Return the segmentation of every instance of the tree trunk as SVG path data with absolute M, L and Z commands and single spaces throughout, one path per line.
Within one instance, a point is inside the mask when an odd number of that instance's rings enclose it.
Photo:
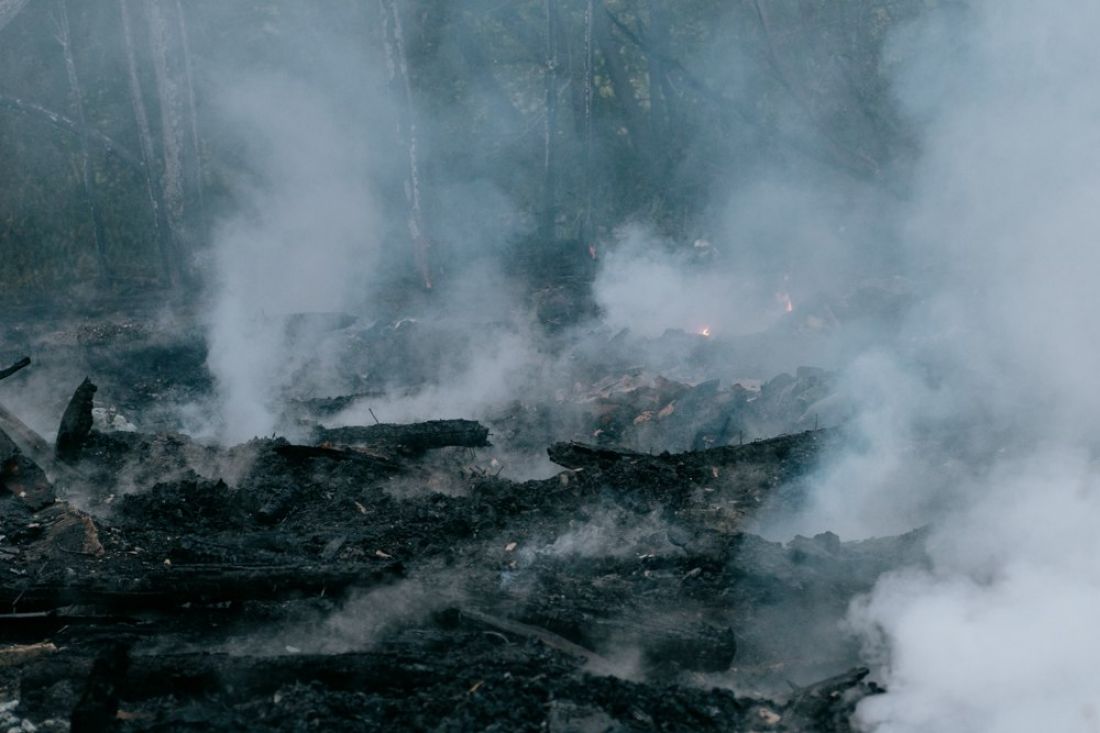
M 555 239 L 557 152 L 554 138 L 556 133 L 557 121 L 557 68 L 558 64 L 556 39 L 557 29 L 555 0 L 545 0 L 545 17 L 546 23 L 544 80 L 545 88 L 544 155 L 544 198 L 540 234 L 543 242 Z
M 165 209 L 155 179 L 157 167 L 150 125 L 139 78 L 128 0 L 119 0 L 124 47 L 126 56 L 130 94 L 139 139 L 141 155 L 144 166 L 144 175 L 146 191 L 154 221 L 154 227 L 164 280 L 171 288 L 178 284 L 179 274 L 165 215 Z
M 185 253 L 184 215 L 185 211 L 183 158 L 184 148 L 184 108 L 183 97 L 171 57 L 171 34 L 164 5 L 165 0 L 145 0 L 153 60 L 153 68 L 160 110 L 162 142 L 161 195 L 174 256 L 173 268 L 182 275 L 184 271 Z
M 80 84 L 72 51 L 69 21 L 66 0 L 57 0 L 56 38 L 62 50 L 78 132 L 82 185 L 88 211 L 93 227 L 93 235 L 100 279 L 109 281 L 110 275 L 107 263 L 106 236 L 101 213 L 97 205 L 95 183 L 91 165 L 88 127 L 85 115 L 82 90 Z
M 409 173 L 405 188 L 405 194 L 409 209 L 407 220 L 412 245 L 415 264 L 426 288 L 432 288 L 432 279 L 429 258 L 429 241 L 425 230 L 422 207 L 417 130 L 407 58 L 405 39 L 400 9 L 394 0 L 379 0 L 383 23 L 383 35 L 391 86 L 401 101 L 397 134 L 399 143 L 405 147 L 408 155 Z
M 648 150 L 646 135 L 648 128 L 648 120 L 637 98 L 628 73 L 623 64 L 620 47 L 613 34 L 605 0 L 596 30 L 599 46 L 604 63 L 604 68 L 624 117 L 624 125 L 628 131 L 635 150 L 642 154 Z
M 582 231 L 582 239 L 594 257 L 596 253 L 592 210 L 594 193 L 593 188 L 595 173 L 593 166 L 593 113 L 594 91 L 594 50 L 593 33 L 595 0 L 587 0 L 584 18 L 584 124 L 583 128 L 584 140 L 585 168 L 585 207 Z
M 190 168 L 192 172 L 193 186 L 201 219 L 205 214 L 205 200 L 203 182 L 203 173 L 194 81 L 189 35 L 185 16 L 181 0 L 175 0 L 175 9 L 177 18 L 184 79 L 186 88 L 192 161 Z

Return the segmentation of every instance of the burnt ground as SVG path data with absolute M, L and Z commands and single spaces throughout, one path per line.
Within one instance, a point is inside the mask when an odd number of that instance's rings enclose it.
M 494 474 L 491 443 L 502 437 L 526 445 L 551 436 L 542 421 L 524 422 L 548 407 L 519 405 L 490 430 L 473 420 L 304 431 L 294 439 L 262 438 L 229 449 L 201 444 L 178 432 L 114 431 L 84 418 L 93 401 L 76 399 L 54 451 L 0 439 L 0 557 L 0 724 L 25 730 L 623 730 L 848 731 L 855 704 L 878 691 L 842 623 L 849 604 L 884 572 L 923 561 L 922 533 L 851 543 L 828 534 L 779 544 L 745 532 L 758 508 L 799 504 L 803 480 L 844 438 L 842 428 L 800 430 L 758 441 L 754 432 L 772 424 L 806 425 L 809 407 L 827 395 L 829 375 L 806 369 L 753 393 L 707 382 L 596 380 L 570 414 L 568 440 L 542 445 L 562 470 L 548 479 L 520 481 Z M 99 388 L 95 394 L 135 418 L 159 401 L 209 391 L 201 340 L 135 333 L 116 323 L 82 341 L 51 332 L 52 350 L 28 335 L 23 345 L 42 348 L 46 361 L 80 357 Z M 295 410 L 323 420 L 333 405 L 294 398 Z M 649 452 L 664 430 L 680 452 Z M 382 385 L 348 385 L 351 396 Z

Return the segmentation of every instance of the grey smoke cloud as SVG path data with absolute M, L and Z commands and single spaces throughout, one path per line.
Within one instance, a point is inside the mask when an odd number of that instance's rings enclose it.
M 1092 335 L 1100 298 L 1095 282 L 1100 269 L 1100 211 L 1094 203 L 1100 184 L 1100 92 L 1094 82 L 1100 55 L 1094 36 L 1100 8 L 1071 0 L 1042 4 L 1001 0 L 939 10 L 898 36 L 895 49 L 909 60 L 899 70 L 896 93 L 921 131 L 923 149 L 902 231 L 909 266 L 923 297 L 892 355 L 858 361 L 849 376 L 870 393 L 857 430 L 865 444 L 828 467 L 818 483 L 813 523 L 843 522 L 852 535 L 883 533 L 931 520 L 931 572 L 891 574 L 853 609 L 851 622 L 880 664 L 889 692 L 862 703 L 857 718 L 863 729 L 880 733 L 964 731 L 1100 731 L 1100 692 L 1095 661 L 1100 655 L 1100 636 L 1090 618 L 1100 602 L 1096 522 L 1100 516 L 1094 448 L 1100 393 L 1095 388 L 1100 352 Z M 981 458 L 960 469 L 905 447 L 925 427 L 979 447 Z

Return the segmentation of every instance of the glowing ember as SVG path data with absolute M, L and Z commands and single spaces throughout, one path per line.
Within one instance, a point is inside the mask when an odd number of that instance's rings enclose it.
M 711 328 L 708 326 L 704 326 L 696 332 L 701 336 L 710 338 L 711 334 Z

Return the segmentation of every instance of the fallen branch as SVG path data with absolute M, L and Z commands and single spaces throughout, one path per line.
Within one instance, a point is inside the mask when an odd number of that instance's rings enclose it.
M 31 359 L 28 357 L 23 357 L 7 368 L 0 370 L 0 380 L 2 380 L 13 375 L 31 364 Z
M 613 668 L 609 660 L 594 652 L 548 630 L 508 619 L 496 617 L 470 608 L 462 608 L 461 615 L 469 619 L 501 631 L 526 638 L 538 640 L 548 647 L 585 661 L 594 672 L 611 674 Z

